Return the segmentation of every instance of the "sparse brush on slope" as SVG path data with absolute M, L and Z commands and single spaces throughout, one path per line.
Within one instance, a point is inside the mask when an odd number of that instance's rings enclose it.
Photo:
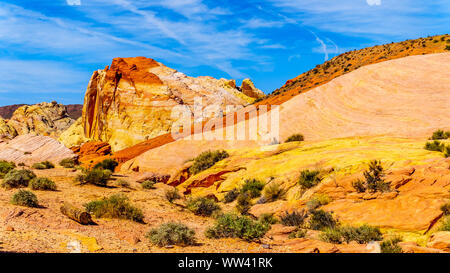
M 294 134 L 287 138 L 285 142 L 287 143 L 289 142 L 304 141 L 304 136 L 300 134 Z
M 55 167 L 54 164 L 48 161 L 43 161 L 45 162 L 36 163 L 32 165 L 32 168 L 35 169 L 41 169 L 39 170 L 46 169 L 53 169 Z
M 98 218 L 112 218 L 127 219 L 132 220 L 136 222 L 143 222 L 144 217 L 143 213 L 140 209 L 133 206 L 129 201 L 128 197 L 122 194 L 116 194 L 102 200 L 92 201 L 84 205 L 86 211 L 92 214 Z
M 91 170 L 83 170 L 83 173 L 77 176 L 75 180 L 81 184 L 92 184 L 97 186 L 106 187 L 109 180 L 110 180 L 112 173 L 110 170 L 106 169 L 107 170 L 101 169 L 95 169 Z
M 286 211 L 283 215 L 280 216 L 280 223 L 286 226 L 302 226 L 305 222 L 308 216 L 307 212 L 303 210 L 299 211 L 295 211 L 295 210 L 291 212 Z
M 59 165 L 65 168 L 74 168 L 76 165 L 76 161 L 72 158 L 68 158 L 61 160 L 59 163 Z
M 255 179 L 249 179 L 245 180 L 243 185 L 241 189 L 241 193 L 249 193 L 247 194 L 251 197 L 249 198 L 255 198 L 261 196 L 261 192 L 265 185 L 265 183 L 259 180 Z
M 229 155 L 226 151 L 221 150 L 223 151 L 207 151 L 202 153 L 194 159 L 194 164 L 190 167 L 189 172 L 194 175 L 203 171 L 210 168 L 218 162 L 230 156 Z
M 195 243 L 195 231 L 187 227 L 186 225 L 179 223 L 170 222 L 170 223 L 161 224 L 158 228 L 154 228 L 149 231 L 146 236 L 151 242 L 151 243 L 160 247 L 171 245 L 183 245 L 181 246 L 194 245 Z
M 181 199 L 181 196 L 176 188 L 171 188 L 173 189 L 166 190 L 165 193 L 165 198 L 170 202 L 168 203 L 173 203 L 175 200 L 180 199 Z
M 4 177 L 8 172 L 16 168 L 16 166 L 14 162 L 10 162 L 2 160 L 0 162 L 0 179 Z
M 433 133 L 433 134 L 431 138 L 429 139 L 434 140 L 441 140 L 450 138 L 450 131 L 445 131 L 445 132 L 442 130 L 438 130 L 434 132 Z
M 96 164 L 94 167 L 94 169 L 98 169 L 109 170 L 112 172 L 114 172 L 116 167 L 118 166 L 118 162 L 112 159 L 106 159 L 101 162 Z
M 20 190 L 14 194 L 11 200 L 11 203 L 15 205 L 30 207 L 39 207 L 38 199 L 37 198 L 35 194 L 29 191 L 25 190 Z
M 31 180 L 37 176 L 31 171 L 29 170 L 19 170 L 13 169 L 5 175 L 2 183 L 1 186 L 8 189 L 12 188 L 27 187 L 28 187 L 30 180 Z
M 219 211 L 221 210 L 220 206 L 213 200 L 208 198 L 202 197 L 198 197 L 196 198 L 190 198 L 187 202 L 187 209 L 194 213 L 195 215 L 204 216 L 211 216 L 214 212 Z
M 400 237 L 393 237 L 395 238 L 388 239 L 380 243 L 381 251 L 381 253 L 403 253 L 403 252 L 402 248 L 398 245 L 402 240 L 402 238 Z
M 44 177 L 39 177 L 41 178 L 35 178 L 30 181 L 30 185 L 31 189 L 36 190 L 51 191 L 55 191 L 56 189 L 56 183 L 49 179 Z
M 301 187 L 305 189 L 308 189 L 313 187 L 320 183 L 322 179 L 320 175 L 320 171 L 315 170 L 313 171 L 307 170 L 303 170 L 300 175 L 299 182 L 298 182 Z
M 376 192 L 386 192 L 390 190 L 390 183 L 384 180 L 385 173 L 381 161 L 373 160 L 368 165 L 368 169 L 364 173 L 365 181 L 359 180 L 354 181 L 352 184 L 356 191 L 361 193 L 368 191 L 373 193 Z
M 207 238 L 240 238 L 245 240 L 250 241 L 260 238 L 265 235 L 268 230 L 270 229 L 270 225 L 253 220 L 246 216 L 240 216 L 232 214 L 225 214 L 218 217 L 214 226 L 208 229 L 205 234 Z

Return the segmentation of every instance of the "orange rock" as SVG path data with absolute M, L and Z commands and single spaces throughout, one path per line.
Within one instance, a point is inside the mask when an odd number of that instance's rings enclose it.
M 446 252 L 450 252 L 450 232 L 448 231 L 440 231 L 442 232 L 437 232 L 431 235 L 431 236 L 428 243 L 427 242 L 427 247 L 438 249 L 442 250 Z

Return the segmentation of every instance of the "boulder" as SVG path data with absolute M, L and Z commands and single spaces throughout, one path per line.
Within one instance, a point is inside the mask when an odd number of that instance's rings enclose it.
M 441 250 L 448 252 L 450 252 L 450 232 L 448 231 L 441 231 L 433 234 L 431 236 L 428 243 L 427 242 L 427 247 L 428 247 Z

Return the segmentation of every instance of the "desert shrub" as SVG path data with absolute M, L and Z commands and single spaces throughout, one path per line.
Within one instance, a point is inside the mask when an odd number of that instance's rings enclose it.
M 434 132 L 433 133 L 433 134 L 431 138 L 431 140 L 441 140 L 450 138 L 450 131 L 443 132 L 445 131 L 441 130 L 438 130 Z
M 302 188 L 307 189 L 311 188 L 315 186 L 321 182 L 320 172 L 316 170 L 312 171 L 308 170 L 304 170 L 303 172 L 302 170 L 299 180 L 299 184 Z
M 218 162 L 230 156 L 229 155 L 226 151 L 207 151 L 202 153 L 194 159 L 194 164 L 190 167 L 189 172 L 192 174 L 196 174 L 208 169 L 214 165 Z
M 145 235 L 151 242 L 153 244 L 161 247 L 169 245 L 183 245 L 181 246 L 194 245 L 195 243 L 195 231 L 189 228 L 185 225 L 180 223 L 169 222 L 161 225 L 157 228 L 152 229 Z
M 279 184 L 275 183 L 276 184 L 272 184 L 264 188 L 263 194 L 263 198 L 264 196 L 266 202 L 273 202 L 279 199 L 283 199 L 286 193 L 286 192 Z
M 91 184 L 104 187 L 107 186 L 107 182 L 110 180 L 112 173 L 110 170 L 106 169 L 93 169 L 91 170 L 83 170 L 83 172 L 81 175 L 77 176 L 76 180 L 82 184 Z
M 445 203 L 447 204 L 443 204 L 440 208 L 444 215 L 450 215 L 450 203 Z
M 385 192 L 390 190 L 390 183 L 385 181 L 384 178 L 385 175 L 383 165 L 382 167 L 381 161 L 375 160 L 368 163 L 368 169 L 364 173 L 365 181 L 358 180 L 353 182 L 352 184 L 356 191 L 361 193 L 366 191 L 373 192 Z
M 156 188 L 153 186 L 156 184 L 155 181 L 149 180 L 147 180 L 143 182 L 142 183 L 141 185 L 143 189 L 152 189 Z
M 122 179 L 118 179 L 120 180 L 117 180 L 115 184 L 117 185 L 115 186 L 127 188 L 130 187 L 130 183 L 127 181 Z
M 449 50 L 450 52 L 450 45 L 447 45 L 445 48 L 445 50 Z M 447 40 L 447 42 L 448 42 L 448 41 Z
M 44 177 L 39 177 L 41 178 L 35 178 L 31 180 L 29 184 L 30 184 L 31 189 L 36 190 L 52 191 L 56 190 L 56 183 L 49 179 Z
M 446 216 L 442 221 L 442 222 L 439 228 L 440 231 L 450 231 L 450 216 Z
M 14 162 L 10 162 L 2 160 L 0 162 L 0 178 L 2 178 L 9 172 L 14 169 L 15 169 L 16 166 Z
M 241 189 L 241 193 L 247 193 L 250 197 L 251 198 L 255 198 L 261 196 L 261 192 L 265 185 L 262 181 L 255 179 L 249 179 L 245 180 L 244 184 Z
M 289 226 L 302 226 L 308 216 L 307 212 L 303 210 L 299 211 L 295 211 L 295 210 L 291 212 L 286 211 L 285 213 L 280 216 L 280 221 L 282 225 Z
M 352 182 L 352 185 L 353 187 L 358 193 L 362 193 L 366 191 L 366 189 L 365 182 L 359 179 L 357 180 Z
M 425 148 L 426 150 L 433 151 L 442 152 L 444 148 L 444 144 L 437 140 L 432 141 L 434 142 L 428 142 L 425 144 Z
M 287 138 L 285 142 L 287 143 L 288 142 L 303 141 L 304 141 L 304 136 L 300 134 L 294 134 Z
M 306 205 L 309 210 L 313 210 L 325 205 L 329 204 L 331 202 L 331 198 L 328 195 L 324 194 L 315 194 L 312 199 L 307 202 Z
M 330 212 L 327 212 L 323 210 L 311 210 L 308 224 L 309 222 L 309 227 L 314 230 L 322 230 L 326 228 L 333 228 L 337 225 L 337 221 Z
M 235 189 L 232 190 L 227 192 L 224 197 L 224 203 L 230 203 L 237 199 L 237 198 L 239 195 L 239 190 L 235 188 Z
M 118 166 L 118 162 L 112 159 L 106 159 L 101 162 L 97 163 L 94 167 L 94 169 L 98 169 L 109 170 L 112 172 L 114 172 L 115 168 Z
M 45 162 L 36 163 L 32 165 L 32 168 L 37 169 L 41 169 L 39 170 L 46 169 L 51 169 L 55 167 L 54 164 L 48 161 L 43 161 Z
M 446 146 L 443 150 L 444 157 L 449 158 L 450 156 L 450 145 L 448 146 Z
M 135 207 L 131 204 L 126 196 L 122 194 L 117 194 L 101 200 L 92 201 L 84 205 L 86 211 L 92 214 L 98 218 L 109 218 L 128 219 L 137 222 L 143 222 L 144 217 L 143 213 L 140 209 Z
M 304 238 L 306 236 L 307 232 L 307 231 L 308 230 L 299 228 L 289 234 L 288 238 L 290 239 L 299 238 Z
M 252 205 L 252 201 L 250 195 L 247 193 L 243 193 L 239 195 L 237 199 L 236 209 L 239 213 L 244 215 L 248 213 Z
M 250 241 L 260 238 L 266 234 L 270 227 L 269 225 L 253 220 L 246 216 L 240 216 L 232 214 L 225 214 L 218 217 L 214 226 L 208 229 L 205 234 L 207 238 L 240 238 L 245 240 Z
M 343 241 L 343 237 L 340 229 L 338 228 L 326 228 L 319 234 L 319 238 L 324 241 L 327 242 L 337 244 L 341 244 Z
M 216 211 L 221 210 L 220 206 L 213 200 L 208 198 L 203 197 L 200 197 L 196 198 L 190 198 L 187 202 L 187 209 L 194 213 L 195 215 L 206 216 L 210 216 Z
M 165 193 L 165 197 L 169 202 L 170 203 L 174 203 L 172 202 L 178 199 L 181 199 L 181 196 L 176 188 L 171 188 L 173 189 L 166 190 Z
M 31 207 L 39 207 L 38 200 L 35 194 L 29 191 L 25 190 L 20 190 L 14 194 L 11 200 L 11 203 L 15 205 Z
M 372 241 L 379 241 L 383 239 L 381 231 L 378 227 L 373 227 L 365 224 L 359 227 L 345 226 L 336 228 L 340 233 L 343 241 L 349 243 L 354 241 L 360 244 L 368 243 Z
M 19 170 L 13 169 L 5 175 L 1 186 L 8 189 L 11 188 L 28 187 L 30 181 L 31 180 L 37 176 L 31 171 L 29 170 Z
M 402 248 L 397 244 L 402 241 L 402 238 L 398 237 L 394 237 L 394 238 L 383 241 L 380 245 L 381 249 L 381 253 L 403 253 L 403 252 Z
M 278 221 L 276 217 L 271 213 L 263 213 L 265 214 L 261 214 L 258 218 L 258 222 L 259 221 L 264 224 L 270 225 L 278 223 Z
M 61 160 L 59 163 L 59 165 L 65 168 L 74 168 L 76 165 L 76 161 L 72 158 L 68 158 Z

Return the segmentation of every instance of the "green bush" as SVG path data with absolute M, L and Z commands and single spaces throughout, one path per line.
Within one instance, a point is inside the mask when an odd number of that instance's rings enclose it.
M 270 225 L 278 223 L 278 221 L 272 213 L 263 213 L 265 214 L 261 214 L 258 218 L 258 221 L 264 224 Z
M 213 200 L 208 198 L 202 197 L 198 197 L 196 198 L 190 198 L 187 202 L 187 209 L 194 213 L 195 215 L 204 216 L 210 216 L 216 211 L 220 211 L 221 209 L 219 205 Z
M 101 200 L 92 201 L 84 205 L 86 211 L 92 214 L 98 218 L 109 218 L 128 219 L 137 222 L 143 222 L 144 217 L 143 212 L 139 209 L 130 204 L 128 199 L 125 195 L 121 194 L 117 194 Z
M 43 161 L 45 162 L 36 163 L 32 165 L 32 168 L 35 169 L 41 169 L 39 170 L 46 169 L 51 169 L 55 168 L 54 164 L 48 161 Z
M 277 200 L 282 199 L 285 197 L 286 192 L 279 184 L 275 183 L 264 188 L 263 193 L 264 199 L 265 197 L 266 202 L 273 202 Z
M 61 160 L 59 163 L 59 165 L 65 168 L 74 168 L 76 165 L 76 161 L 72 158 L 68 158 Z
M 2 160 L 0 162 L 0 178 L 3 178 L 7 173 L 16 168 L 16 166 L 14 162 L 10 162 Z
M 368 243 L 372 241 L 380 241 L 383 239 L 382 234 L 379 228 L 367 225 L 363 225 L 359 227 L 346 226 L 340 227 L 329 227 L 324 229 L 320 236 L 321 239 L 327 242 L 339 244 L 343 242 L 349 243 L 354 241 L 360 244 L 364 244 Z
M 41 177 L 39 178 L 35 178 L 30 181 L 30 185 L 31 189 L 35 190 L 54 191 L 56 190 L 56 183 L 51 180 L 47 178 Z
M 13 169 L 5 175 L 2 183 L 2 187 L 9 189 L 12 188 L 27 187 L 29 184 L 30 180 L 31 180 L 37 176 L 31 171 L 29 170 L 19 170 Z
M 237 199 L 237 196 L 238 198 L 240 192 L 239 191 L 239 190 L 235 188 L 235 189 L 232 190 L 226 193 L 224 197 L 224 203 L 230 203 Z
M 320 183 L 322 179 L 320 176 L 320 172 L 315 170 L 313 171 L 307 170 L 303 170 L 305 171 L 302 171 L 298 182 L 301 187 L 305 189 L 308 189 L 313 187 Z
M 170 222 L 170 223 L 161 224 L 158 228 L 154 228 L 149 231 L 146 236 L 151 242 L 151 243 L 160 247 L 171 245 L 183 245 L 181 246 L 194 245 L 195 243 L 195 231 L 187 227 L 186 225 L 179 223 Z
M 312 199 L 307 202 L 306 205 L 309 210 L 313 210 L 325 205 L 329 204 L 331 202 L 331 198 L 328 195 L 324 194 L 315 194 Z
M 246 193 L 252 198 L 260 197 L 261 196 L 261 192 L 265 185 L 262 181 L 255 179 L 248 179 L 246 180 L 245 180 L 244 184 L 241 189 L 241 193 Z
M 304 136 L 300 134 L 295 134 L 293 135 L 292 135 L 286 139 L 285 143 L 290 142 L 300 141 L 304 141 Z
M 431 138 L 431 140 L 441 140 L 450 138 L 450 131 L 443 132 L 445 131 L 441 130 L 438 130 L 434 132 L 433 133 L 433 134 Z
M 443 204 L 440 208 L 444 215 L 450 215 L 450 203 L 445 203 L 447 204 Z
M 214 226 L 208 229 L 205 234 L 207 238 L 240 238 L 245 240 L 250 241 L 263 237 L 270 228 L 270 226 L 261 222 L 253 220 L 246 216 L 240 216 L 232 214 L 225 214 L 218 217 Z
M 83 170 L 83 172 L 81 175 L 77 176 L 76 180 L 82 184 L 93 184 L 93 185 L 105 187 L 110 179 L 112 174 L 113 173 L 109 170 L 99 169 L 95 169 L 91 170 Z
M 143 182 L 142 183 L 141 185 L 143 189 L 152 189 L 156 188 L 153 186 L 156 184 L 155 181 L 149 180 L 147 180 Z
M 309 223 L 309 227 L 314 230 L 322 230 L 326 228 L 334 228 L 337 224 L 337 220 L 335 220 L 332 214 L 323 210 L 311 210 L 310 212 Z
M 398 237 L 394 237 L 394 238 L 383 241 L 380 245 L 381 249 L 381 253 L 403 253 L 403 252 L 402 248 L 397 244 L 402 241 L 402 238 Z
M 293 210 L 295 211 L 289 212 L 287 211 L 282 215 L 280 217 L 281 224 L 287 226 L 302 226 L 307 218 L 309 216 L 308 215 L 305 210 L 297 211 Z
M 373 193 L 376 192 L 386 192 L 390 190 L 390 183 L 385 181 L 384 178 L 385 175 L 383 165 L 382 167 L 381 161 L 375 160 L 368 163 L 368 169 L 364 173 L 365 181 L 358 180 L 353 182 L 352 184 L 356 191 L 361 193 L 368 191 Z
M 194 161 L 193 165 L 189 168 L 190 173 L 194 175 L 210 168 L 218 162 L 230 156 L 229 155 L 226 151 L 207 151 L 202 153 L 194 159 Z
M 319 234 L 319 238 L 323 241 L 330 243 L 336 244 L 340 244 L 343 243 L 343 237 L 340 229 L 338 228 L 326 228 Z
M 238 196 L 237 201 L 236 208 L 239 213 L 243 215 L 248 214 L 249 211 L 252 205 L 252 201 L 250 195 L 247 193 L 243 193 Z
M 430 151 L 434 151 L 441 152 L 444 150 L 445 145 L 439 141 L 437 140 L 432 141 L 434 142 L 427 142 L 425 145 L 425 149 Z
M 446 216 L 442 221 L 441 226 L 439 228 L 440 231 L 450 231 L 450 216 Z
M 31 207 L 39 207 L 38 200 L 35 194 L 29 191 L 25 190 L 20 190 L 14 194 L 11 200 L 11 203 L 15 205 Z
M 176 188 L 173 188 L 165 191 L 165 196 L 169 203 L 174 203 L 172 202 L 178 199 L 181 199 L 181 196 Z
M 115 184 L 116 184 L 117 187 L 129 188 L 130 187 L 130 183 L 127 181 L 123 179 L 118 179 L 120 180 L 117 180 Z
M 98 169 L 109 170 L 112 172 L 114 172 L 115 168 L 119 165 L 118 162 L 112 159 L 106 159 L 101 162 L 96 164 L 94 167 L 94 169 Z
M 447 45 L 445 48 L 445 50 L 449 50 L 450 52 L 450 45 Z
M 297 229 L 289 234 L 288 238 L 291 239 L 300 238 L 304 238 L 306 236 L 307 232 L 307 230 L 306 229 L 298 228 Z

